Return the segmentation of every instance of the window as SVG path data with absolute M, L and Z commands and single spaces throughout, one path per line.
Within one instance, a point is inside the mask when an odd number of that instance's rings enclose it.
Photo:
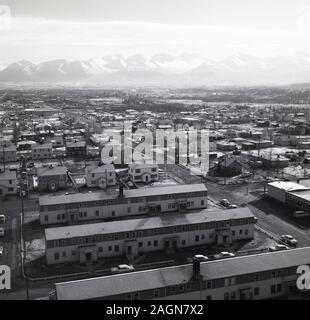
M 232 231 L 232 236 L 235 236 L 235 230 Z
M 186 241 L 184 240 L 182 240 L 181 243 L 184 247 L 186 245 Z
M 243 234 L 243 230 L 241 228 L 239 231 L 240 236 L 241 235 Z
M 212 300 L 212 296 L 211 295 L 207 295 L 206 298 L 206 300 Z
M 254 295 L 257 296 L 259 295 L 259 288 L 257 287 L 255 288 L 254 289 Z
M 231 298 L 230 296 L 231 300 L 235 300 L 236 298 L 236 292 L 234 291 L 232 292 L 231 293 Z
M 117 252 L 119 252 L 119 245 L 115 245 L 114 247 L 114 251 Z
M 229 292 L 225 292 L 224 295 L 224 300 L 229 300 Z
M 148 241 L 147 245 L 150 246 L 151 246 L 151 241 Z
M 248 235 L 248 229 L 245 229 L 245 235 Z
M 112 251 L 112 246 L 109 246 L 108 249 L 108 251 Z
M 276 291 L 276 286 L 275 285 L 271 285 L 271 294 L 274 294 Z
M 278 293 L 282 291 L 282 284 L 277 284 L 276 290 L 277 292 Z
M 98 216 L 99 216 L 99 210 L 96 210 L 95 215 Z
M 59 214 L 57 214 L 57 220 L 61 220 L 61 215 Z
M 127 210 L 128 213 L 131 213 L 131 207 L 128 207 Z
M 157 247 L 158 247 L 158 240 L 154 240 L 154 246 Z
M 115 211 L 112 211 L 112 216 L 115 216 Z
M 59 260 L 59 253 L 57 252 L 55 252 L 54 257 L 55 260 Z
M 48 216 L 46 214 L 44 217 L 44 221 L 47 222 L 48 222 Z
M 65 214 L 62 214 L 62 218 L 64 221 L 65 217 Z
M 101 247 L 99 247 L 98 250 L 99 252 L 103 252 L 103 248 Z
M 158 289 L 154 289 L 154 298 L 158 298 L 160 295 L 160 290 Z
M 208 281 L 206 285 L 208 289 L 211 289 L 212 287 L 212 282 L 210 281 Z
M 199 235 L 196 235 L 195 237 L 195 241 L 198 242 L 199 242 Z
M 62 253 L 62 257 L 66 257 L 66 252 L 64 250 Z
M 201 200 L 201 205 L 204 205 L 204 200 Z

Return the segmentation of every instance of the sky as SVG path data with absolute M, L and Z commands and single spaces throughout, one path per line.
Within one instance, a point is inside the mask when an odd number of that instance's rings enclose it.
M 183 53 L 198 53 L 212 59 L 219 60 L 236 53 L 242 53 L 260 56 L 289 55 L 300 52 L 310 53 L 310 5 L 309 0 L 169 0 L 89 0 L 85 1 L 75 0 L 0 0 L 0 64 L 5 64 L 24 59 L 39 62 L 50 59 L 65 58 L 71 60 L 98 57 L 113 53 L 128 55 L 140 53 L 148 56 L 163 52 L 177 55 Z M 10 17 L 7 24 L 3 25 L 4 14 Z

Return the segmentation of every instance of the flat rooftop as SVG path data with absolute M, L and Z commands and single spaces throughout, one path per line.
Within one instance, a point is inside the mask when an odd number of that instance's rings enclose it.
M 238 208 L 236 209 L 213 210 L 207 209 L 193 213 L 182 214 L 178 213 L 171 214 L 164 214 L 160 216 L 126 220 L 88 224 L 60 227 L 45 229 L 45 237 L 47 241 L 51 240 L 66 239 L 95 235 L 99 235 L 124 232 L 128 232 L 173 226 L 188 225 L 192 224 L 205 223 L 247 218 L 253 218 L 254 216 L 249 208 Z
M 301 184 L 296 183 L 287 181 L 275 181 L 267 184 L 273 187 L 276 187 L 283 190 L 288 191 L 299 191 L 297 190 L 303 191 L 310 190 L 309 188 L 304 186 Z
M 149 290 L 187 283 L 191 281 L 193 273 L 191 264 L 176 266 L 129 273 L 109 276 L 86 279 L 55 284 L 57 299 L 62 300 L 76 300 L 93 299 L 101 297 L 106 297 L 140 291 Z M 222 278 L 286 268 L 310 264 L 310 247 L 296 249 L 238 257 L 201 263 L 200 272 L 204 280 L 210 280 Z
M 124 198 L 135 198 L 165 195 L 183 193 L 196 192 L 207 191 L 206 185 L 202 184 L 191 184 L 189 185 L 179 185 L 156 187 L 141 188 L 135 189 L 123 189 L 123 194 Z M 43 196 L 39 198 L 39 202 L 40 206 L 45 205 L 55 205 L 71 203 L 90 202 L 92 201 L 109 200 L 118 198 L 119 194 L 118 192 L 111 193 L 107 193 L 103 191 L 98 192 L 84 193 L 78 193 L 66 195 L 47 196 Z

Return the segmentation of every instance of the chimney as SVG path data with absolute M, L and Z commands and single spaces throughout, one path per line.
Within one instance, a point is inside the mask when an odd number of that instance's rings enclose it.
M 193 263 L 193 274 L 192 279 L 195 280 L 199 280 L 201 278 L 200 269 L 200 261 L 196 258 L 194 256 Z
M 123 187 L 121 184 L 119 187 L 119 197 L 123 197 Z

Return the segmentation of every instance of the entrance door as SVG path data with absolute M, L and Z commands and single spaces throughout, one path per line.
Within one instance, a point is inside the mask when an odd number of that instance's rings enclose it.
M 86 255 L 86 262 L 91 262 L 92 260 L 92 253 L 91 252 L 87 252 Z

